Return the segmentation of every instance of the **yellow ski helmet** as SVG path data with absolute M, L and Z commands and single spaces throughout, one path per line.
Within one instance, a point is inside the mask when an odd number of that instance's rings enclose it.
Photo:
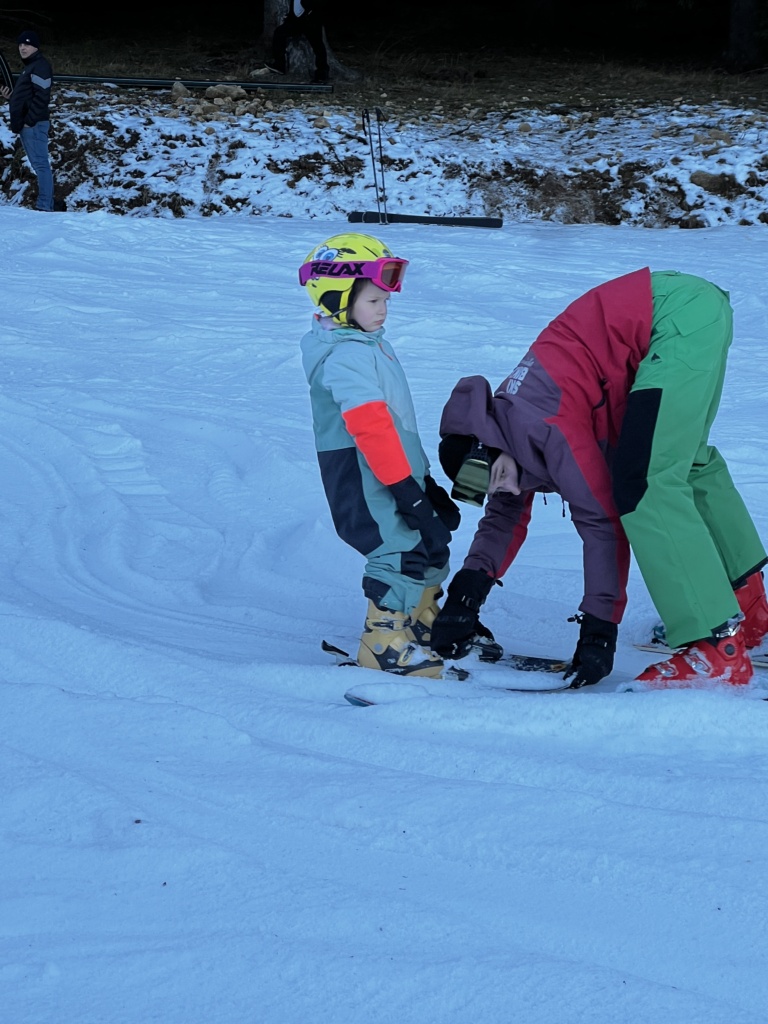
M 351 291 L 356 281 L 370 280 L 382 289 L 391 292 L 399 292 L 408 262 L 394 256 L 384 243 L 372 236 L 356 233 L 347 233 L 331 237 L 313 249 L 306 258 L 299 271 L 300 283 L 305 286 L 314 305 L 341 325 L 348 325 L 347 312 Z

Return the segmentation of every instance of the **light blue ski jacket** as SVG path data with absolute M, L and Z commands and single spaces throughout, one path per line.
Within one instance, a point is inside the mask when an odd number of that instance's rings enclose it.
M 418 534 L 408 528 L 399 513 L 388 486 L 412 475 L 422 487 L 430 466 L 420 440 L 412 397 L 403 368 L 382 330 L 368 333 L 349 327 L 326 328 L 333 321 L 315 316 L 310 331 L 301 340 L 302 363 L 309 385 L 316 448 L 321 476 L 338 536 L 365 555 L 377 550 L 409 551 L 421 540 Z

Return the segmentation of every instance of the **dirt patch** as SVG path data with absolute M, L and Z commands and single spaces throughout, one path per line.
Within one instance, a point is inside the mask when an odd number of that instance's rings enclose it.
M 441 49 L 422 36 L 383 41 L 377 38 L 373 47 L 364 39 L 331 38 L 335 60 L 349 74 L 335 75 L 334 92 L 324 98 L 330 107 L 337 103 L 370 108 L 385 101 L 400 114 L 411 117 L 441 106 L 447 115 L 470 107 L 480 112 L 508 108 L 520 109 L 560 104 L 580 110 L 607 111 L 622 104 L 731 102 L 735 105 L 768 109 L 768 68 L 741 74 L 729 74 L 720 68 L 657 62 L 611 60 L 602 55 L 549 52 L 521 53 L 489 46 L 465 51 Z M 159 42 L 156 38 L 73 40 L 45 48 L 57 74 L 134 77 L 253 81 L 253 71 L 263 65 L 264 49 L 261 41 L 233 48 L 231 39 L 181 36 Z M 0 36 L 0 50 L 15 54 L 15 39 Z M 302 78 L 288 75 L 284 82 L 301 82 Z
M 703 212 L 707 195 L 734 204 L 735 209 L 753 208 L 768 179 L 768 157 L 737 178 L 728 167 L 721 171 L 707 159 L 755 128 L 768 104 L 768 73 L 729 75 L 717 70 L 641 66 L 586 58 L 573 59 L 488 52 L 420 55 L 352 49 L 336 53 L 357 75 L 356 80 L 335 81 L 333 93 L 244 90 L 227 83 L 201 94 L 190 124 L 153 135 L 169 169 L 149 180 L 146 169 L 152 156 L 140 125 L 155 116 L 175 118 L 173 103 L 187 100 L 154 91 L 87 92 L 60 102 L 61 117 L 54 119 L 52 139 L 58 194 L 75 209 L 105 208 L 117 213 L 167 211 L 180 218 L 195 209 L 204 214 L 259 209 L 257 190 L 238 187 L 237 141 L 223 144 L 209 157 L 206 136 L 218 119 L 252 117 L 253 132 L 261 140 L 253 155 L 298 198 L 309 182 L 322 184 L 327 194 L 359 184 L 368 175 L 367 143 L 354 112 L 381 110 L 384 133 L 395 132 L 397 122 L 415 125 L 426 142 L 439 133 L 449 144 L 438 160 L 431 152 L 418 163 L 384 157 L 388 182 L 397 182 L 402 202 L 408 203 L 408 181 L 428 174 L 443 183 L 464 182 L 467 199 L 485 215 L 611 225 L 627 221 L 629 208 L 636 225 L 695 227 L 712 223 Z M 97 60 L 87 44 L 58 47 L 51 55 L 58 74 L 110 73 L 118 77 L 177 77 L 248 81 L 260 61 L 256 50 L 223 54 L 205 41 L 186 40 L 161 50 L 101 42 Z M 674 158 L 662 167 L 635 154 L 618 154 L 623 145 L 600 149 L 600 124 L 642 125 L 644 107 L 663 104 L 671 111 L 664 128 L 672 147 L 691 144 L 680 138 L 673 113 L 681 106 L 701 106 L 701 128 L 693 137 L 701 165 L 683 184 L 674 174 Z M 590 154 L 568 155 L 568 167 L 545 163 L 538 151 L 527 161 L 455 159 L 450 136 L 480 142 L 489 130 L 534 134 L 544 112 L 557 139 L 589 140 Z M 273 153 L 292 109 L 313 117 L 319 145 L 303 151 Z M 8 150 L 0 187 L 8 199 L 28 205 L 35 182 L 25 162 Z M 716 126 L 710 112 L 727 102 L 749 115 L 732 119 L 730 132 Z M 350 130 L 336 136 L 326 131 L 333 113 L 343 113 Z M 101 190 L 101 199 L 77 199 L 77 192 L 89 181 Z M 193 203 L 189 198 L 193 177 L 204 194 Z M 754 212 L 740 223 L 766 222 L 768 215 Z M 123 100 L 131 105 L 130 119 L 120 114 Z M 264 212 L 293 215 L 265 206 Z

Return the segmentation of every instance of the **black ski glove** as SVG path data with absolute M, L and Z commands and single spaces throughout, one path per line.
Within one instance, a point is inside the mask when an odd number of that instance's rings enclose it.
M 437 515 L 428 497 L 413 477 L 409 476 L 396 484 L 388 485 L 398 509 L 408 527 L 420 533 L 425 547 L 430 557 L 447 549 L 451 539 L 450 531 Z
M 618 628 L 616 624 L 600 619 L 588 613 L 584 613 L 581 620 L 580 635 L 572 661 L 563 677 L 566 681 L 571 675 L 575 676 L 570 684 L 574 688 L 595 684 L 612 671 L 616 646 Z
M 451 532 L 455 532 L 459 527 L 461 519 L 460 510 L 444 488 L 436 482 L 432 476 L 426 475 L 424 489 L 435 511 L 445 525 Z
M 447 597 L 442 609 L 437 616 L 432 626 L 431 637 L 431 649 L 444 658 L 458 659 L 466 656 L 471 648 L 471 638 L 478 632 L 479 612 L 495 580 L 482 570 L 461 569 L 456 574 L 447 589 Z

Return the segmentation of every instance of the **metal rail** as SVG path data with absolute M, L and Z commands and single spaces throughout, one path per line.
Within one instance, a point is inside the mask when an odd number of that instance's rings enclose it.
M 176 82 L 190 89 L 205 89 L 215 86 L 228 86 L 239 87 L 246 91 L 269 90 L 277 90 L 297 92 L 331 93 L 334 88 L 332 84 L 296 83 L 272 82 L 210 80 L 166 79 L 152 79 L 106 76 L 54 75 L 54 84 L 97 84 L 114 85 L 123 88 L 171 89 Z

